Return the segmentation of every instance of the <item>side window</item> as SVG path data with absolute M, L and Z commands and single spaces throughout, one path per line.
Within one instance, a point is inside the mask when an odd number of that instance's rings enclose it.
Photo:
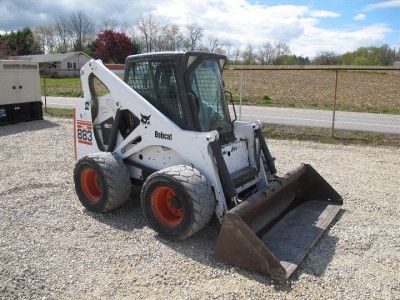
M 129 68 L 128 77 L 128 84 L 137 92 L 141 95 L 147 100 L 152 103 L 156 101 L 156 95 L 154 85 L 154 74 L 153 67 L 151 63 L 146 61 L 147 62 L 140 62 L 132 63 Z
M 111 136 L 112 129 L 114 125 L 116 110 L 115 102 L 108 88 L 104 85 L 102 81 L 92 74 L 89 79 L 89 84 L 91 95 L 91 111 L 93 123 L 93 134 L 98 146 L 101 151 L 107 151 Z M 121 110 L 121 116 L 118 128 L 123 140 L 141 123 L 137 116 L 128 110 Z
M 181 99 L 177 85 L 174 62 L 169 60 L 160 60 L 158 61 L 143 61 L 133 62 L 129 64 L 127 83 L 131 87 L 148 101 L 166 116 L 179 126 L 182 125 L 184 120 Z
M 114 120 L 115 113 L 113 109 L 114 103 L 109 90 L 95 75 L 91 74 L 89 78 L 89 84 L 91 95 L 91 110 L 94 136 L 96 140 L 98 146 L 101 151 L 106 151 L 110 140 L 111 130 Z
M 229 112 L 225 103 L 223 91 L 223 85 L 218 62 L 213 60 L 205 60 L 192 70 L 188 77 L 190 86 L 191 89 L 198 99 L 199 105 L 199 116 L 200 126 L 203 131 L 215 130 L 221 127 L 220 131 L 231 131 L 231 125 Z

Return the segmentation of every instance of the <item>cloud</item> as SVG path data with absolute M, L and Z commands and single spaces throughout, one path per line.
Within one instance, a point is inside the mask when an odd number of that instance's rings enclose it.
M 204 28 L 205 36 L 211 36 L 222 41 L 229 41 L 235 47 L 243 48 L 249 43 L 256 47 L 260 46 L 266 42 L 284 42 L 288 44 L 293 52 L 299 55 L 313 56 L 322 50 L 329 49 L 340 53 L 346 51 L 352 50 L 360 46 L 365 46 L 384 42 L 386 36 L 391 30 L 386 24 L 374 24 L 369 26 L 346 29 L 340 28 L 322 28 L 319 22 L 325 18 L 337 18 L 341 24 L 340 14 L 334 11 L 326 10 L 317 10 L 305 5 L 269 5 L 258 3 L 251 3 L 247 0 L 207 0 L 199 1 L 163 0 L 137 0 L 133 2 L 129 0 L 60 0 L 56 1 L 48 0 L 35 1 L 27 0 L 0 0 L 0 30 L 5 31 L 13 30 L 26 26 L 32 27 L 52 23 L 57 16 L 79 10 L 83 11 L 99 23 L 106 17 L 113 18 L 121 23 L 133 25 L 146 13 L 152 13 L 157 21 L 163 24 L 172 23 L 183 26 L 195 22 Z
M 25 26 L 31 27 L 48 24 L 54 21 L 56 17 L 76 11 L 81 10 L 98 22 L 107 17 L 132 24 L 146 12 L 152 10 L 159 3 L 164 2 L 160 0 L 153 1 L 139 0 L 132 1 L 126 0 L 116 0 L 112 1 L 106 0 L 60 0 L 56 1 L 52 0 L 42 0 L 38 1 L 24 0 L 0 0 L 0 30 L 7 31 L 16 30 Z
M 251 4 L 247 1 L 237 0 L 230 0 L 208 1 L 187 4 L 178 0 L 170 0 L 168 7 L 158 7 L 153 12 L 157 19 L 174 22 L 182 26 L 194 20 L 205 29 L 206 34 L 223 41 L 228 39 L 235 46 L 244 47 L 248 42 L 257 47 L 268 41 L 275 42 L 281 41 L 286 42 L 294 53 L 311 57 L 326 49 L 341 53 L 352 50 L 360 46 L 365 46 L 382 42 L 386 33 L 390 32 L 390 28 L 384 24 L 371 25 L 363 28 L 347 29 L 324 29 L 319 26 L 320 19 L 324 17 L 339 17 L 338 13 L 327 11 L 316 11 L 306 6 L 296 5 L 282 5 L 270 6 L 258 4 Z
M 316 11 L 311 11 L 310 15 L 314 17 L 320 18 L 325 17 L 331 17 L 335 18 L 336 17 L 340 17 L 340 14 L 335 12 L 323 10 L 318 10 Z
M 369 46 L 369 45 L 383 42 L 385 35 L 392 30 L 385 24 L 376 24 L 353 30 L 335 30 L 323 29 L 315 27 L 308 27 L 298 39 L 292 41 L 290 45 L 292 50 L 297 54 L 309 55 L 311 56 L 328 49 L 337 53 L 342 53 L 353 50 L 361 46 Z
M 378 3 L 369 4 L 364 7 L 364 11 L 370 11 L 374 10 L 379 9 L 393 8 L 400 7 L 400 0 L 391 0 L 387 1 L 382 1 Z
M 357 21 L 365 20 L 366 16 L 365 14 L 359 13 L 361 14 L 357 14 L 353 19 Z

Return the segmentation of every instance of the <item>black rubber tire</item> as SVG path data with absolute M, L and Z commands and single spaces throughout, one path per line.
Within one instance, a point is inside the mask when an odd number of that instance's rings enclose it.
M 80 201 L 84 207 L 91 211 L 98 212 L 106 212 L 117 208 L 124 204 L 129 198 L 131 190 L 131 186 L 129 170 L 120 158 L 109 152 L 100 152 L 91 154 L 78 160 L 75 166 L 74 175 L 74 179 L 76 192 Z M 91 168 L 95 171 L 100 181 L 102 190 L 102 194 L 99 201 L 96 203 L 91 202 L 83 191 L 81 184 L 82 171 L 87 168 Z
M 207 225 L 214 213 L 215 205 L 215 196 L 205 176 L 191 166 L 183 165 L 177 165 L 156 172 L 149 176 L 143 185 L 141 195 L 142 208 L 145 216 L 153 229 L 158 232 L 161 236 L 174 240 L 182 240 L 194 234 Z M 166 186 L 172 188 L 175 192 L 177 197 L 182 205 L 184 213 L 182 221 L 177 226 L 168 226 L 163 224 L 158 220 L 153 211 L 151 205 L 152 192 L 159 186 Z

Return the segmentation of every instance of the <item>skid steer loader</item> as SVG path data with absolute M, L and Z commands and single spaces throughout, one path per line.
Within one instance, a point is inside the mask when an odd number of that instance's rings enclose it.
M 181 240 L 191 236 L 205 226 L 214 214 L 222 224 L 216 244 L 216 257 L 230 264 L 267 274 L 279 279 L 285 279 L 289 277 L 334 218 L 342 204 L 342 197 L 309 165 L 305 164 L 282 177 L 278 177 L 274 161 L 262 134 L 259 121 L 245 122 L 237 120 L 231 94 L 225 91 L 221 74 L 227 57 L 210 53 L 190 52 L 164 52 L 129 56 L 126 61 L 124 81 L 110 71 L 98 60 L 91 60 L 81 68 L 81 81 L 85 97 L 76 104 L 74 123 L 74 136 L 77 161 L 74 172 L 74 178 L 77 195 L 82 204 L 91 211 L 104 212 L 117 208 L 129 199 L 132 186 L 141 186 L 140 196 L 143 212 L 150 225 L 161 235 L 167 238 Z M 227 98 L 232 102 L 230 114 Z

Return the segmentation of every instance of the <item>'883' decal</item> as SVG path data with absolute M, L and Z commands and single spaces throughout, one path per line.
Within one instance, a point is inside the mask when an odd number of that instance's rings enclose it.
M 77 120 L 77 137 L 78 143 L 80 143 L 88 145 L 92 145 L 93 134 L 92 129 L 92 123 L 89 121 L 81 120 Z

